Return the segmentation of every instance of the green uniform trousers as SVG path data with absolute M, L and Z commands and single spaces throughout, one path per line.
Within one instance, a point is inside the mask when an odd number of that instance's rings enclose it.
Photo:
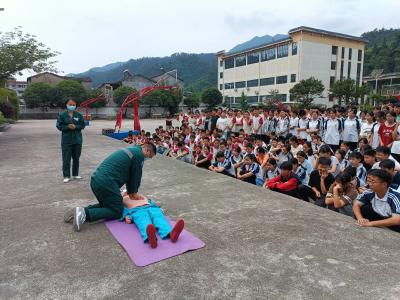
M 71 157 L 73 162 L 72 167 L 72 176 L 78 176 L 79 174 L 79 160 L 81 153 L 82 148 L 82 144 L 72 144 L 74 145 L 66 144 L 62 144 L 62 150 L 63 170 L 63 174 L 64 178 L 69 177 L 67 178 L 71 177 Z
M 89 221 L 91 222 L 99 220 L 108 220 L 119 219 L 121 216 L 124 208 L 123 201 L 120 190 L 117 184 L 112 181 L 107 182 L 107 184 L 101 183 L 91 178 L 90 186 L 99 203 L 94 205 L 90 205 L 85 208 L 86 213 Z

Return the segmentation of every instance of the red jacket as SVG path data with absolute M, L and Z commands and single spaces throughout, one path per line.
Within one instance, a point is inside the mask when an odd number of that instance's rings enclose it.
M 290 178 L 286 179 L 282 178 L 281 174 L 269 180 L 267 183 L 268 188 L 273 189 L 277 189 L 285 192 L 293 190 L 297 188 L 298 184 L 298 180 L 295 175 L 292 174 Z

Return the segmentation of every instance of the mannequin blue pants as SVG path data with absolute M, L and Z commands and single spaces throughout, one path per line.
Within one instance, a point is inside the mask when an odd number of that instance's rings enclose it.
M 121 220 L 124 220 L 126 215 L 129 215 L 132 221 L 137 227 L 144 241 L 147 242 L 147 236 L 146 229 L 149 224 L 153 224 L 157 230 L 159 236 L 163 239 L 168 238 L 170 233 L 172 229 L 160 207 L 151 202 L 149 203 L 151 204 L 130 209 L 125 208 Z

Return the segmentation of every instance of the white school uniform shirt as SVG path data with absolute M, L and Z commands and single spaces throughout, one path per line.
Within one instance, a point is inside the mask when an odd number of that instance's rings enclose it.
M 333 173 L 331 174 L 335 177 L 340 173 L 341 165 L 339 161 L 336 157 L 336 156 L 333 155 L 330 157 L 331 161 L 331 167 L 335 166 L 336 164 L 336 169 L 335 173 Z
M 237 120 L 236 121 L 232 129 L 233 132 L 239 132 L 243 127 L 243 117 L 233 117 Z
M 298 125 L 297 127 L 302 129 L 306 129 L 307 128 L 307 124 L 309 120 L 310 119 L 303 119 L 301 117 L 298 121 Z M 299 138 L 304 140 L 307 139 L 308 135 L 306 131 L 300 131 L 298 136 Z
M 253 121 L 252 128 L 252 133 L 257 134 L 261 134 L 262 129 L 263 119 L 261 115 L 257 116 L 252 116 L 252 123 Z M 258 129 L 257 131 L 257 127 L 259 127 Z M 258 126 L 261 125 L 260 127 Z
M 340 125 L 340 120 L 336 119 L 328 119 L 325 124 L 326 130 L 325 128 L 325 133 L 324 142 L 327 144 L 335 145 L 339 145 L 340 141 Z
M 299 119 L 298 117 L 292 118 L 294 117 L 290 117 L 289 120 L 289 127 L 295 126 L 293 127 L 295 128 L 289 129 L 289 133 L 293 135 L 294 136 L 296 136 L 297 132 L 296 131 L 297 126 L 298 126 Z
M 219 117 L 216 124 L 217 129 L 222 130 L 220 131 L 226 132 L 227 130 L 228 120 L 225 116 L 225 118 Z
M 391 153 L 398 154 L 400 154 L 400 141 L 394 140 L 392 144 L 391 151 Z M 397 134 L 400 134 L 400 128 L 397 129 Z
M 368 122 L 362 122 L 361 124 L 360 137 L 362 137 L 369 138 L 371 134 L 372 126 L 373 128 L 374 123 L 369 124 Z
M 322 122 L 319 119 L 315 120 L 311 120 L 313 119 L 309 120 L 308 125 L 308 129 L 318 129 L 317 134 L 319 134 L 319 130 L 318 125 Z M 307 141 L 312 141 L 311 136 L 311 135 L 307 133 Z
M 267 180 L 277 177 L 279 174 L 280 176 L 280 170 L 277 166 L 274 171 L 268 170 L 267 171 L 266 173 L 265 171 L 265 176 Z
M 233 127 L 232 124 L 232 119 L 234 118 L 227 116 L 226 118 L 227 120 L 227 124 L 226 122 L 228 129 L 227 127 L 227 131 L 232 131 Z M 231 126 L 232 128 L 230 128 Z
M 354 142 L 358 142 L 359 139 L 357 125 L 358 120 L 355 118 L 351 119 L 347 118 L 344 122 L 343 137 L 343 141 Z
M 376 149 L 379 145 L 379 136 L 378 132 L 380 127 L 380 123 L 375 122 L 371 130 L 372 138 L 371 148 Z
M 303 147 L 300 143 L 295 149 L 292 145 L 290 151 L 293 155 L 295 158 L 296 156 L 299 151 L 303 151 Z
M 244 118 L 243 119 L 243 129 L 246 134 L 251 134 L 252 132 L 252 125 L 249 125 L 248 121 Z M 250 123 L 251 119 L 251 117 L 249 120 Z

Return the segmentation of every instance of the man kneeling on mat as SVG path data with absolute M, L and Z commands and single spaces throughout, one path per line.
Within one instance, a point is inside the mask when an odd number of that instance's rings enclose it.
M 155 204 L 152 200 L 138 194 L 135 199 L 130 198 L 126 193 L 123 197 L 124 208 L 122 216 L 120 220 L 125 220 L 126 224 L 135 223 L 145 243 L 148 242 L 152 248 L 157 248 L 157 242 L 156 231 L 158 231 L 159 236 L 163 239 L 170 238 L 173 243 L 177 241 L 184 227 L 184 222 L 182 219 L 178 220 L 172 229 L 159 205 Z

